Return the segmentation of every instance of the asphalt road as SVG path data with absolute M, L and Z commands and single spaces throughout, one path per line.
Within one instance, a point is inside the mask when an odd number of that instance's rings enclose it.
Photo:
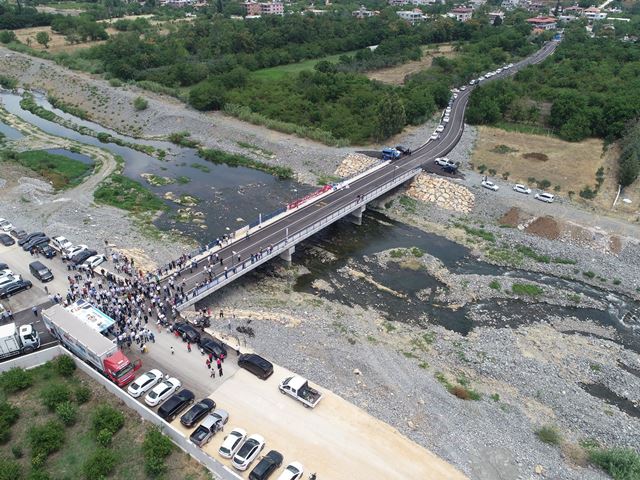
M 214 266 L 214 275 L 223 275 L 224 265 L 230 270 L 237 262 L 237 255 L 241 256 L 242 262 L 269 245 L 274 245 L 336 212 L 357 200 L 358 196 L 367 194 L 380 186 L 388 183 L 397 177 L 418 167 L 433 171 L 433 159 L 444 156 L 452 150 L 458 142 L 464 129 L 464 116 L 469 97 L 475 87 L 472 86 L 458 93 L 458 97 L 453 103 L 449 122 L 438 140 L 428 141 L 409 155 L 389 164 L 351 183 L 348 189 L 340 189 L 317 201 L 301 207 L 280 220 L 265 226 L 248 237 L 240 239 L 224 247 L 217 252 L 225 264 Z M 517 63 L 513 67 L 482 82 L 484 83 L 509 76 L 525 66 L 541 62 L 555 50 L 558 42 L 549 42 L 533 55 Z M 185 292 L 192 290 L 196 283 L 204 281 L 203 269 L 207 264 L 206 260 L 201 260 L 195 269 L 184 269 L 180 280 L 186 283 Z M 247 268 L 240 271 L 236 276 L 240 276 L 251 269 Z

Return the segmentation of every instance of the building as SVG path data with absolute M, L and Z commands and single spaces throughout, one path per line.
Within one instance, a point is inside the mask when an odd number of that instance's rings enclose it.
M 416 6 L 431 5 L 438 3 L 444 3 L 444 0 L 388 0 L 388 4 L 391 6 L 399 6 L 412 5 Z
M 183 8 L 189 6 L 194 6 L 196 2 L 194 1 L 196 0 L 162 0 L 160 3 L 161 6 L 167 6 L 175 8 Z
M 284 15 L 284 8 L 283 3 L 279 2 L 264 2 L 260 3 L 253 1 L 247 1 L 242 4 L 245 9 L 247 17 L 254 17 L 262 15 Z
M 362 5 L 361 5 L 359 9 L 352 12 L 352 16 L 357 17 L 355 18 L 361 19 L 368 18 L 373 16 L 377 13 L 376 12 L 368 10 Z
M 491 23 L 493 24 L 498 17 L 502 20 L 504 20 L 505 13 L 501 11 L 494 11 L 496 12 L 492 12 L 488 13 L 488 16 Z
M 590 20 L 592 21 L 595 20 L 602 20 L 606 19 L 607 15 L 607 13 L 601 11 L 599 8 L 595 7 L 590 7 L 584 10 L 584 16 Z
M 396 13 L 401 19 L 409 22 L 413 24 L 415 23 L 424 21 L 427 18 L 420 9 L 413 9 L 415 10 L 401 11 L 397 11 Z
M 456 7 L 450 11 L 447 15 L 461 22 L 465 22 L 471 19 L 473 12 L 473 8 L 463 7 Z
M 523 6 L 524 2 L 523 0 L 503 0 L 501 4 L 501 7 L 506 10 L 510 11 L 520 7 Z
M 530 24 L 536 29 L 545 30 L 555 30 L 557 27 L 557 20 L 553 17 L 536 17 L 525 20 Z
M 572 6 L 563 8 L 562 12 L 564 15 L 578 17 L 582 16 L 584 12 L 583 8 L 576 5 L 577 6 Z

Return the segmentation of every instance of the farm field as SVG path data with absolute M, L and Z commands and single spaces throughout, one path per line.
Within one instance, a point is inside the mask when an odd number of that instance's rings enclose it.
M 257 70 L 251 73 L 251 77 L 256 79 L 277 80 L 282 78 L 290 74 L 296 74 L 306 70 L 312 70 L 317 63 L 321 61 L 337 62 L 342 55 L 352 55 L 356 52 L 354 51 L 337 54 L 323 57 L 285 65 Z
M 368 72 L 365 74 L 369 79 L 395 85 L 400 85 L 404 84 L 406 76 L 413 74 L 431 67 L 434 57 L 441 56 L 448 58 L 454 58 L 457 54 L 451 44 L 440 44 L 438 45 L 422 46 L 423 56 L 420 60 L 412 61 L 392 67 Z
M 71 52 L 97 45 L 105 42 L 105 40 L 92 41 L 75 44 L 68 43 L 64 35 L 53 32 L 49 26 L 37 27 L 13 30 L 21 43 L 28 45 L 35 50 L 47 51 L 51 53 Z M 37 33 L 42 31 L 46 32 L 51 39 L 47 48 L 37 42 L 36 37 Z M 118 33 L 116 29 L 110 28 L 105 29 L 109 35 Z

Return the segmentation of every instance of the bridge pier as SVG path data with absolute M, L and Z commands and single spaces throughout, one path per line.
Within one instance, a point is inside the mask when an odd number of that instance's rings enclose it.
M 366 204 L 356 208 L 356 210 L 355 210 L 349 214 L 349 221 L 359 226 L 362 225 L 362 216 L 364 212 L 366 209 Z
M 280 258 L 287 262 L 289 265 L 292 261 L 292 255 L 295 251 L 295 246 L 292 246 L 280 254 Z

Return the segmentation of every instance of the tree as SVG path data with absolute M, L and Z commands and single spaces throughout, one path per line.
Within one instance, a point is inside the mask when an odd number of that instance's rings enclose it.
M 225 102 L 224 93 L 224 88 L 218 81 L 209 80 L 193 87 L 189 94 L 189 101 L 190 105 L 199 110 L 218 110 L 222 108 Z
M 406 123 L 406 116 L 404 106 L 396 94 L 390 93 L 385 96 L 380 102 L 377 107 L 376 130 L 375 134 L 378 140 L 382 140 L 401 131 Z
M 16 36 L 14 32 L 10 30 L 2 30 L 4 31 L 0 31 L 0 42 L 4 44 L 8 44 L 9 43 L 17 40 Z
M 41 31 L 36 34 L 36 41 L 40 44 L 47 48 L 50 41 L 50 37 L 48 33 L 44 31 Z
M 493 22 L 493 26 L 497 27 L 498 26 L 502 25 L 503 21 L 501 17 L 500 16 L 496 16 Z

